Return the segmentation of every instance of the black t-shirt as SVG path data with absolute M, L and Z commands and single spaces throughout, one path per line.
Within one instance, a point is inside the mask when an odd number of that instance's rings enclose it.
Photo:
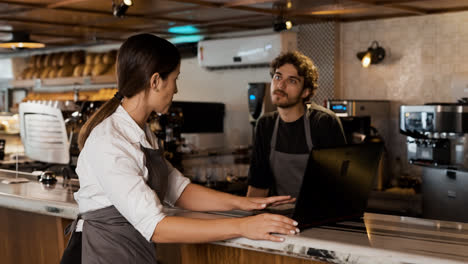
M 265 115 L 260 118 L 257 123 L 252 160 L 250 165 L 248 183 L 250 185 L 257 188 L 267 189 L 273 186 L 274 180 L 269 161 L 270 151 L 270 145 L 274 127 L 278 112 L 273 112 Z M 344 145 L 346 141 L 341 123 L 336 115 L 331 111 L 313 103 L 309 109 L 310 113 L 309 119 L 310 123 L 312 143 L 314 147 L 328 147 Z M 289 123 L 279 120 L 277 140 L 275 149 L 283 153 L 302 154 L 309 152 L 305 136 L 304 123 L 304 115 L 297 120 Z

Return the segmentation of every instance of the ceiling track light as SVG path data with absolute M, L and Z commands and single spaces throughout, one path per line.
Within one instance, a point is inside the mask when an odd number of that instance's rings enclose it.
M 133 1 L 131 0 L 124 0 L 119 3 L 121 4 L 117 4 L 116 5 L 115 0 L 113 0 L 112 4 L 112 8 L 113 14 L 115 17 L 123 17 L 127 11 L 129 7 L 133 5 Z
M 274 31 L 279 32 L 285 30 L 289 30 L 291 29 L 293 25 L 291 21 L 287 20 L 288 21 L 281 19 L 283 20 L 278 21 L 277 19 L 273 25 L 273 27 Z
M 277 32 L 285 30 L 289 30 L 293 27 L 293 23 L 289 20 L 286 19 L 284 15 L 285 11 L 286 8 L 290 8 L 291 6 L 291 2 L 288 2 L 288 6 L 284 3 L 280 3 L 278 2 L 273 5 L 273 9 L 278 11 L 279 15 L 275 18 L 273 25 L 273 30 Z
M 8 41 L 2 42 L 0 44 L 0 48 L 5 48 L 18 50 L 23 49 L 31 49 L 44 48 L 45 44 L 35 41 L 31 40 L 29 34 L 25 32 L 12 32 L 12 39 Z
M 380 47 L 378 42 L 377 41 L 373 41 L 371 45 L 367 50 L 368 51 L 357 52 L 357 57 L 361 62 L 362 67 L 367 68 L 371 64 L 377 64 L 381 62 L 385 57 L 385 50 L 381 47 Z

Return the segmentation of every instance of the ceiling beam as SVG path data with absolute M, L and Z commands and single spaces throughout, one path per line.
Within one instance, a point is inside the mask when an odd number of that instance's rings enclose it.
M 33 31 L 27 33 L 33 34 L 37 34 L 54 30 L 56 30 L 61 27 L 70 27 L 75 28 L 73 27 L 84 28 L 94 30 L 102 30 L 108 32 L 125 32 L 132 33 L 136 31 L 140 31 L 142 29 L 128 28 L 121 28 L 123 27 L 115 28 L 111 27 L 93 26 L 84 25 L 80 24 L 66 23 L 62 23 L 59 25 L 55 23 L 37 20 L 18 18 L 6 18 L 10 21 L 13 21 L 21 23 L 41 24 L 48 25 L 52 26 L 49 28 L 41 29 L 37 29 Z M 165 31 L 160 31 L 158 32 L 152 31 L 159 34 L 164 34 L 172 36 L 182 36 L 188 34 L 178 33 L 172 33 Z M 4 18 L 0 18 L 0 22 L 1 20 Z M 106 33 L 104 32 L 98 32 L 101 33 Z
M 130 18 L 135 18 L 155 20 L 160 20 L 176 22 L 185 23 L 202 23 L 205 21 L 201 21 L 186 19 L 177 18 L 162 16 L 153 16 L 135 15 L 127 14 L 124 16 Z M 72 8 L 60 7 L 56 7 L 55 10 L 74 12 L 92 14 L 113 17 L 112 12 L 109 10 L 108 12 L 104 11 L 93 10 L 83 9 Z M 48 9 L 46 5 L 34 3 L 29 3 L 19 2 L 0 0 L 0 3 L 4 3 L 14 5 L 28 7 L 38 9 Z
M 249 22 L 264 19 L 264 17 L 263 16 L 255 15 L 247 15 L 245 16 L 239 16 L 224 18 L 221 20 L 215 20 L 205 23 L 199 25 L 205 26 L 220 25 L 222 25 L 223 23 L 232 22 Z
M 27 12 L 35 9 L 33 8 L 28 8 L 26 7 L 24 8 L 10 9 L 2 11 L 0 11 L 0 16 L 4 15 L 8 15 L 20 13 Z
M 355 12 L 362 12 L 366 10 L 368 10 L 368 8 L 364 8 L 361 6 L 357 7 L 354 3 L 354 5 L 347 5 L 329 4 L 325 4 L 327 5 L 322 5 L 307 9 L 292 11 L 291 11 L 285 14 L 290 16 L 303 15 L 334 15 L 342 13 L 343 14 Z
M 33 35 L 44 36 L 62 38 L 70 38 L 81 39 L 90 40 L 89 36 L 75 35 L 66 34 L 60 33 L 35 33 L 29 32 Z M 123 39 L 118 38 L 104 37 L 100 37 L 94 36 L 92 37 L 101 40 L 121 41 L 123 41 Z M 0 30 L 0 33 L 14 33 L 19 31 L 11 30 L 2 30 L 4 29 Z
M 233 1 L 229 1 L 224 4 L 223 3 L 223 7 L 229 7 L 242 6 L 258 4 L 266 3 L 279 2 L 278 0 L 235 0 Z
M 47 8 L 53 9 L 58 7 L 67 5 L 77 3 L 89 1 L 91 0 L 61 0 L 63 1 L 59 1 L 52 4 L 46 5 L 46 9 Z
M 390 15 L 381 15 L 377 16 L 373 15 L 364 17 L 343 18 L 339 19 L 338 21 L 343 23 L 361 21 L 372 20 L 387 19 L 392 18 L 407 17 L 418 16 L 415 14 L 409 14 L 411 15 L 405 14 L 392 14 Z
M 174 8 L 172 9 L 164 10 L 152 13 L 147 15 L 148 16 L 154 16 L 171 14 L 184 12 L 188 11 L 192 11 L 201 9 L 205 9 L 209 7 L 203 6 L 192 6 L 190 7 Z
M 372 6 L 387 8 L 393 9 L 410 13 L 421 15 L 427 14 L 426 10 L 424 9 L 413 7 L 402 5 L 401 6 L 402 1 L 390 1 L 382 2 L 371 0 L 351 0 L 351 1 L 360 3 Z M 419 2 L 414 0 L 412 1 L 405 1 L 405 3 L 414 2 Z
M 136 15 L 126 14 L 126 17 L 132 18 L 149 19 L 149 20 L 178 22 L 181 23 L 197 25 L 204 25 L 213 21 L 198 20 L 179 18 L 170 17 L 151 14 L 152 15 Z M 86 13 L 99 15 L 103 15 L 114 18 L 110 12 L 106 12 L 94 10 L 90 10 L 71 8 L 67 8 L 62 6 L 58 6 L 53 9 L 58 10 L 74 12 Z M 193 0 L 169 0 L 172 1 L 197 4 L 201 3 L 200 7 L 222 7 L 222 4 L 215 3 L 207 1 Z M 30 8 L 43 9 L 47 9 L 47 6 L 39 4 L 33 3 L 26 3 L 16 2 L 10 1 L 0 0 L 0 3 L 5 3 L 15 5 L 24 6 Z M 248 29 L 257 28 L 257 27 L 239 24 L 234 24 L 232 23 L 225 26 L 232 27 L 242 29 Z M 270 10 L 268 12 L 264 10 L 263 14 L 277 13 L 276 11 Z M 84 0 L 65 0 L 58 3 L 62 3 L 72 1 L 86 1 Z M 251 8 L 245 7 L 236 7 L 238 8 L 251 10 Z M 76 26 L 85 26 L 90 27 L 87 25 L 81 25 L 77 24 Z M 256 8 L 253 9 L 257 10 Z
M 434 0 L 388 0 L 384 1 L 382 0 L 377 2 L 382 5 L 393 4 L 405 4 L 421 2 L 434 2 Z M 376 2 L 378 1 L 373 1 L 371 0 L 368 2 Z M 349 1 L 353 1 L 355 0 L 351 0 Z
M 214 2 L 202 0 L 167 0 L 167 1 L 183 3 L 187 3 L 205 6 L 213 8 L 226 8 L 239 10 L 253 12 L 265 14 L 279 15 L 281 11 L 277 10 L 260 8 L 245 6 L 227 6 L 223 3 Z
M 326 15 L 337 15 L 350 14 L 363 13 L 369 11 L 369 9 L 367 8 L 350 8 L 346 9 L 341 9 L 329 10 L 313 11 L 305 13 L 303 14 L 310 15 L 319 15 L 317 16 Z
M 446 8 L 440 9 L 432 9 L 427 11 L 428 14 L 435 14 L 444 13 L 457 12 L 466 11 L 468 10 L 468 6 L 463 6 L 459 7 Z
M 62 22 L 58 24 L 54 22 L 45 21 L 32 19 L 19 18 L 9 17 L 2 17 L 1 16 L 0 21 L 4 20 L 9 21 L 24 23 L 40 24 L 47 25 L 55 26 L 72 27 L 78 27 L 86 29 L 94 29 L 98 30 L 117 31 L 115 32 L 124 31 L 128 31 L 130 32 L 135 30 L 136 29 L 118 27 L 120 28 L 107 27 L 97 26 L 93 26 L 85 24 L 68 23 L 64 23 Z

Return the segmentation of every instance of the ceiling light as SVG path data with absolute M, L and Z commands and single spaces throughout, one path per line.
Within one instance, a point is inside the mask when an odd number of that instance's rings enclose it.
M 291 21 L 278 21 L 280 22 L 275 22 L 273 25 L 273 30 L 277 32 L 285 30 L 289 30 L 291 29 L 293 25 Z
M 186 35 L 184 36 L 178 36 L 168 39 L 168 40 L 174 44 L 185 43 L 190 43 L 197 42 L 203 39 L 203 37 L 199 35 Z
M 31 40 L 28 33 L 22 32 L 12 32 L 12 39 L 8 41 L 0 43 L 0 48 L 20 49 L 24 49 L 31 48 L 29 49 L 44 48 L 45 44 Z
M 367 50 L 367 51 L 358 52 L 356 57 L 360 60 L 363 67 L 366 68 L 371 64 L 377 64 L 381 62 L 385 57 L 385 50 L 381 47 L 379 45 L 377 41 L 373 41 L 371 45 Z
M 200 30 L 197 28 L 191 25 L 186 25 L 184 26 L 178 26 L 170 27 L 168 30 L 168 32 L 176 34 L 194 34 L 199 32 Z
M 289 30 L 291 29 L 293 25 L 291 21 L 286 19 L 285 14 L 286 13 L 287 13 L 286 9 L 291 7 L 290 6 L 292 5 L 290 1 L 288 3 L 280 2 L 275 2 L 272 9 L 278 14 L 275 18 L 273 24 L 273 30 L 277 32 L 285 30 Z
M 116 17 L 123 17 L 130 6 L 134 5 L 133 4 L 132 0 L 123 0 L 120 4 L 116 4 L 114 0 L 112 5 L 113 15 Z

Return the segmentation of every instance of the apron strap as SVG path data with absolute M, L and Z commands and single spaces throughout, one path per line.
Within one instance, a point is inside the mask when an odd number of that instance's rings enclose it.
M 306 108 L 305 107 L 304 122 L 305 134 L 307 145 L 310 153 L 311 150 L 312 152 L 313 144 L 311 136 L 310 122 L 309 119 L 310 115 L 310 111 Z
M 67 225 L 67 226 L 64 230 L 64 235 L 67 235 L 71 233 L 75 232 L 78 221 L 81 219 L 81 214 L 78 214 L 78 215 L 75 220 L 71 223 Z
M 163 204 L 168 187 L 168 178 L 169 174 L 168 167 L 164 158 L 164 150 L 161 148 L 157 149 L 153 149 L 147 148 L 140 146 L 145 156 L 146 161 L 145 165 L 148 171 L 148 181 L 147 183 L 151 189 L 153 189 L 161 202 Z
M 279 113 L 275 121 L 275 125 L 274 125 L 272 137 L 270 145 L 271 150 L 270 153 L 272 153 L 275 149 L 277 140 L 277 133 L 279 125 Z

